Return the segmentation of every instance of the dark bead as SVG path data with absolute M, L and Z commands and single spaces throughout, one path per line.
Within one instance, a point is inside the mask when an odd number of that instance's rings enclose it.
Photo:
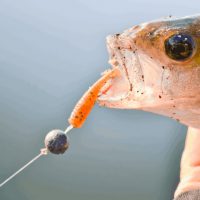
M 191 36 L 187 34 L 179 33 L 180 34 L 175 34 L 171 36 L 167 39 L 165 41 L 165 51 L 168 56 L 172 59 L 179 61 L 182 61 L 187 59 L 191 57 L 194 51 L 195 47 L 195 42 Z
M 46 135 L 45 140 L 45 146 L 48 150 L 49 151 L 54 154 L 62 154 L 68 149 L 69 145 L 67 137 L 65 133 L 61 130 L 53 130 L 51 131 Z

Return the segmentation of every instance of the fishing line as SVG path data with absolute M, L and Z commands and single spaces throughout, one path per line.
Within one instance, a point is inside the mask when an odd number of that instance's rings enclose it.
M 16 176 L 21 172 L 24 170 L 34 162 L 40 158 L 40 157 L 48 154 L 48 149 L 46 148 L 44 148 L 40 150 L 40 153 L 27 163 L 14 173 L 1 183 L 0 184 L 0 188 L 2 187 Z M 72 127 L 74 126 L 70 125 L 65 129 L 64 134 L 67 135 L 65 134 L 70 133 L 68 132 L 74 128 Z
M 46 155 L 42 153 L 42 152 L 40 153 L 30 161 L 22 167 L 17 171 L 14 173 L 4 181 L 0 184 L 0 188 L 12 179 L 21 172 L 35 161 L 41 157 L 42 155 Z

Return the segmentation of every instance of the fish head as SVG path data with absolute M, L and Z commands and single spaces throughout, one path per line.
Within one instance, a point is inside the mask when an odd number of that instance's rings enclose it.
M 98 103 L 102 106 L 113 108 L 130 109 L 137 109 L 152 112 L 170 117 L 186 125 L 200 128 L 200 123 L 198 123 L 198 117 L 200 120 L 200 16 L 196 15 L 182 18 L 174 18 L 170 17 L 165 19 L 157 20 L 135 26 L 119 34 L 111 35 L 107 37 L 107 46 L 110 58 L 109 61 L 113 68 L 119 68 L 120 75 L 112 79 L 101 91 L 98 98 Z M 105 90 L 106 86 L 110 89 Z

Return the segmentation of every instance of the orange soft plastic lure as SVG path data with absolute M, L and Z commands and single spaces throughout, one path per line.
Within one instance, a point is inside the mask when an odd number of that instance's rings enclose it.
M 101 89 L 106 83 L 107 81 L 116 76 L 118 71 L 117 68 L 115 68 L 107 72 L 96 82 L 88 89 L 77 103 L 74 108 L 68 121 L 74 128 L 78 128 L 82 127 L 83 124 L 87 118 L 87 117 L 91 111 L 97 99 L 99 93 Z

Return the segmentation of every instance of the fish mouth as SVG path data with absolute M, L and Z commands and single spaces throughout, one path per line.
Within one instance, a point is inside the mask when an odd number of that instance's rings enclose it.
M 125 49 L 118 42 L 118 36 L 116 35 L 112 35 L 107 37 L 107 46 L 110 58 L 109 59 L 109 63 L 111 64 L 112 68 L 118 68 L 119 72 L 118 76 L 115 77 L 111 79 L 101 88 L 97 101 L 98 102 L 100 106 L 115 107 L 121 107 L 119 106 L 123 101 L 123 100 L 127 99 L 130 97 L 132 89 L 132 84 L 130 80 L 129 71 L 126 65 L 126 58 L 122 52 Z

